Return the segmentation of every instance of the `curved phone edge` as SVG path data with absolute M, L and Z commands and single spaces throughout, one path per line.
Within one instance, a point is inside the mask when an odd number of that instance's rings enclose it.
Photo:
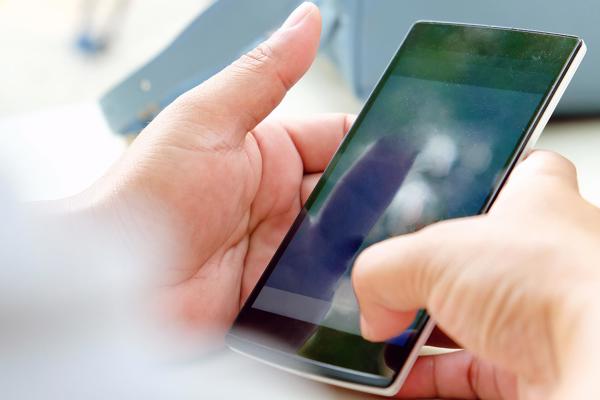
M 226 344 L 229 349 L 239 354 L 280 370 L 311 380 L 361 392 L 383 396 L 391 396 L 396 394 L 400 389 L 416 360 L 422 347 L 424 346 L 435 326 L 434 322 L 430 316 L 418 339 L 406 360 L 404 365 L 392 383 L 387 387 L 381 388 L 357 383 L 353 383 L 328 377 L 313 374 L 286 366 L 282 365 L 246 351 L 238 347 L 230 340 L 226 340 Z
M 557 85 L 556 88 L 550 98 L 546 107 L 538 121 L 519 158 L 518 162 L 522 161 L 530 152 L 540 137 L 569 85 L 576 72 L 581 64 L 587 52 L 587 47 L 584 40 L 580 38 L 580 45 L 576 51 L 569 66 L 567 67 L 561 80 Z

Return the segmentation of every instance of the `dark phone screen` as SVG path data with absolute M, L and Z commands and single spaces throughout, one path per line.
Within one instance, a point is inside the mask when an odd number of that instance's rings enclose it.
M 398 337 L 386 343 L 370 343 L 360 338 L 358 306 L 350 282 L 351 267 L 356 256 L 367 246 L 390 237 L 415 231 L 436 221 L 478 214 L 483 212 L 511 166 L 535 119 L 579 43 L 578 38 L 510 30 L 420 22 L 414 26 L 326 171 L 239 317 L 232 333 L 296 361 L 298 367 L 318 369 L 320 374 L 377 386 L 388 386 L 396 376 L 428 318 L 424 311 L 420 312 L 411 327 Z

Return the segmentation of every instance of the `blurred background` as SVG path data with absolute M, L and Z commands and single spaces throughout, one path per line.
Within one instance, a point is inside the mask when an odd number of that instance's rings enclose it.
M 79 45 L 87 14 L 92 8 L 97 27 L 105 27 L 118 1 L 54 0 L 0 0 L 0 47 L 2 51 L 0 71 L 0 154 L 4 160 L 3 167 L 11 169 L 10 175 L 23 198 L 30 200 L 58 198 L 79 192 L 100 176 L 119 156 L 126 147 L 127 140 L 110 129 L 98 104 L 98 99 L 163 49 L 213 1 L 207 0 L 179 0 L 167 3 L 160 0 L 141 0 L 121 1 L 126 5 L 119 9 L 114 34 L 104 49 L 94 52 Z M 302 82 L 293 89 L 278 111 L 283 114 L 306 115 L 327 111 L 358 112 L 361 103 L 329 60 L 320 56 L 313 68 Z M 263 12 L 260 2 L 239 1 L 251 6 L 257 16 Z M 273 29 L 285 19 L 281 16 L 269 22 Z M 199 55 L 208 50 L 199 47 L 190 50 Z M 244 49 L 230 53 L 232 61 Z M 256 38 L 247 39 L 249 45 L 264 33 L 259 31 Z M 214 36 L 229 34 L 219 31 Z M 219 41 L 213 41 L 216 48 Z
M 0 45 L 3 61 L 0 66 L 0 155 L 24 199 L 52 199 L 76 193 L 94 181 L 126 148 L 129 135 L 134 134 L 180 92 L 202 81 L 268 35 L 300 1 L 294 0 L 218 0 L 178 0 L 167 3 L 156 0 L 0 0 Z M 461 0 L 448 3 L 435 1 L 410 2 L 391 0 L 320 0 L 325 23 L 322 51 L 306 77 L 292 91 L 275 113 L 287 115 L 306 115 L 321 112 L 359 112 L 362 103 L 412 22 L 418 19 L 450 20 L 549 30 L 582 35 L 590 46 L 588 56 L 559 109 L 559 118 L 554 118 L 538 145 L 558 151 L 575 161 L 579 170 L 582 192 L 590 200 L 600 205 L 600 158 L 595 155 L 600 146 L 600 96 L 600 63 L 594 43 L 600 45 L 600 33 L 592 19 L 600 10 L 600 3 L 584 0 L 549 4 L 538 0 L 480 5 Z

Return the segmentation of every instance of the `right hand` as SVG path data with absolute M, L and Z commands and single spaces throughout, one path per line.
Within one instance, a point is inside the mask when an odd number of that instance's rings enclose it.
M 600 212 L 579 195 L 575 168 L 569 161 L 553 153 L 536 151 L 517 167 L 489 214 L 439 223 L 412 234 L 381 242 L 364 251 L 355 263 L 353 281 L 361 311 L 361 330 L 368 340 L 381 341 L 399 334 L 413 318 L 415 309 L 426 308 L 439 327 L 468 351 L 420 358 L 417 362 L 399 395 L 403 397 L 422 397 L 506 399 L 600 398 L 596 374 L 600 361 L 600 352 L 595 348 L 594 340 L 600 329 Z
M 144 260 L 145 273 L 160 278 L 154 293 L 157 305 L 165 312 L 168 324 L 222 337 L 232 323 L 320 176 L 352 122 L 352 116 L 338 114 L 299 120 L 266 118 L 311 65 L 317 52 L 322 24 L 319 10 L 313 3 L 307 2 L 300 5 L 270 38 L 211 78 L 181 96 L 166 108 L 144 129 L 124 155 L 103 178 L 86 191 L 70 201 L 69 218 L 79 220 L 90 215 L 94 223 L 105 223 L 127 250 Z

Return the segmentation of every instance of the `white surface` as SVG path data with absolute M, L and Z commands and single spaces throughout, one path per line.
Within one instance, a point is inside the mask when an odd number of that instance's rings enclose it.
M 95 101 L 100 95 L 167 44 L 211 1 L 207 0 L 179 0 L 169 3 L 159 0 L 130 0 L 130 7 L 122 30 L 107 52 L 93 57 L 86 57 L 75 49 L 76 34 L 79 29 L 83 0 L 0 0 L 0 88 L 0 155 L 3 169 L 8 166 L 23 198 L 29 200 L 48 199 L 66 196 L 82 190 L 100 176 L 125 148 L 124 141 L 110 132 L 104 122 Z M 101 0 L 100 5 L 108 2 Z
M 75 49 L 76 35 L 80 29 L 82 0 L 0 0 L 0 89 L 0 115 L 9 115 L 68 104 L 90 101 L 97 98 L 131 70 L 141 64 L 164 46 L 211 1 L 207 0 L 180 0 L 168 2 L 161 0 L 129 0 L 130 6 L 121 32 L 106 53 L 90 57 L 82 55 Z M 99 0 L 100 6 L 108 1 Z
M 587 121 L 555 123 L 549 125 L 539 141 L 537 147 L 556 151 L 573 161 L 577 168 L 581 194 L 589 201 L 600 206 L 600 158 L 599 154 L 600 144 L 600 121 L 596 120 L 591 120 Z
M 124 141 L 109 131 L 94 100 L 171 41 L 211 0 L 180 0 L 167 4 L 159 0 L 132 0 L 124 27 L 108 52 L 94 57 L 85 57 L 74 49 L 75 32 L 78 28 L 81 0 L 0 0 L 0 45 L 3 61 L 0 65 L 0 151 L 4 168 L 9 167 L 22 197 L 27 200 L 37 200 L 59 198 L 79 192 L 100 176 L 125 148 Z M 360 106 L 328 61 L 320 60 L 302 83 L 295 87 L 276 114 L 283 115 L 306 115 L 323 111 L 356 111 Z
M 13 183 L 21 198 L 31 200 L 54 199 L 76 194 L 87 187 L 104 173 L 108 168 L 122 153 L 126 147 L 124 139 L 111 133 L 98 106 L 93 102 L 70 106 L 65 106 L 44 111 L 7 118 L 0 120 L 0 156 L 3 168 L 9 168 L 8 177 L 15 179 Z

